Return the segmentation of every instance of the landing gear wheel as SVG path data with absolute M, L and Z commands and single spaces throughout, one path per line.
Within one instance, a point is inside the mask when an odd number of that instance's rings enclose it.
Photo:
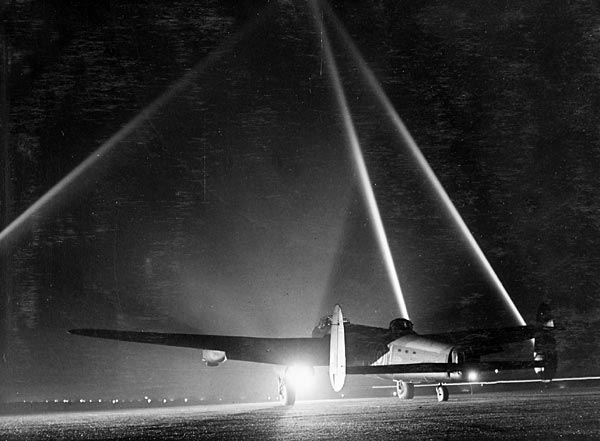
M 295 388 L 292 384 L 286 383 L 285 379 L 281 378 L 279 380 L 279 395 L 280 399 L 285 406 L 294 406 L 296 399 L 296 392 Z
M 402 400 L 414 399 L 414 383 L 411 383 L 403 381 L 396 381 L 396 390 L 398 398 Z
M 439 402 L 448 401 L 449 397 L 449 392 L 447 387 L 441 384 L 437 386 L 436 385 L 436 390 L 437 398 Z

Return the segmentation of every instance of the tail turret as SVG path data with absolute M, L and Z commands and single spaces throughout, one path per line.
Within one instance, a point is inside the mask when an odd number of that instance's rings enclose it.
M 534 340 L 534 360 L 544 365 L 535 368 L 535 372 L 543 379 L 549 381 L 555 376 L 557 368 L 557 358 L 556 341 L 553 333 L 555 325 L 553 315 L 549 303 L 543 303 L 539 306 L 536 318 L 538 329 L 536 332 Z

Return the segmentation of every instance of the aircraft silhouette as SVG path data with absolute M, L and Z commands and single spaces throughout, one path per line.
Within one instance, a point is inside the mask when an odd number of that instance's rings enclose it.
M 532 369 L 544 380 L 550 380 L 556 373 L 557 362 L 556 343 L 553 333 L 555 326 L 549 306 L 544 303 L 538 309 L 536 324 L 422 335 L 416 333 L 410 320 L 402 318 L 392 320 L 388 329 L 351 323 L 344 319 L 339 305 L 335 305 L 333 314 L 322 318 L 309 338 L 278 338 L 127 331 L 95 329 L 72 329 L 69 333 L 84 336 L 132 342 L 201 349 L 203 361 L 210 366 L 217 366 L 228 359 L 285 366 L 284 374 L 279 377 L 279 395 L 284 404 L 293 405 L 296 398 L 296 387 L 293 377 L 300 370 L 317 366 L 329 366 L 330 381 L 335 392 L 342 389 L 346 375 L 373 375 L 393 380 L 396 384 L 399 399 L 413 399 L 415 384 L 436 384 L 437 401 L 448 401 L 449 394 L 446 383 L 469 381 L 469 373 L 486 371 Z M 503 352 L 505 345 L 531 339 L 535 341 L 532 359 L 483 361 L 482 356 Z

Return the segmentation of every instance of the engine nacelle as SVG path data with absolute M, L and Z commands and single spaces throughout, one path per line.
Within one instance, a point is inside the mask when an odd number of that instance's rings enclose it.
M 222 363 L 226 361 L 227 359 L 225 352 L 216 350 L 202 350 L 202 360 L 205 362 L 206 366 L 215 367 Z

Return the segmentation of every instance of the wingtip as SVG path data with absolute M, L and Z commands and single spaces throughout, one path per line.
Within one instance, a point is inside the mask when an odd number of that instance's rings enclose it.
M 81 335 L 86 336 L 90 335 L 90 331 L 92 330 L 86 329 L 71 329 L 67 330 L 68 333 L 74 335 Z

